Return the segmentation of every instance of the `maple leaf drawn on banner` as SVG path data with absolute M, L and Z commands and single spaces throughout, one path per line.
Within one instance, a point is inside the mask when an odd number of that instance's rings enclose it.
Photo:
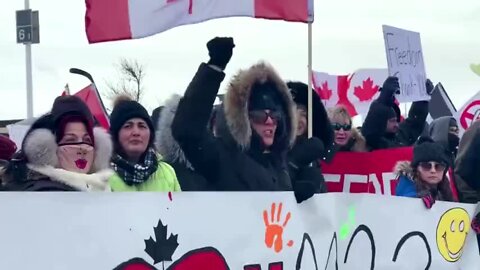
M 322 100 L 330 100 L 331 96 L 332 97 L 333 92 L 330 88 L 329 90 L 328 81 L 324 81 L 326 82 L 322 83 L 321 87 L 318 88 L 317 91 L 318 94 Z
M 154 264 L 167 261 L 172 261 L 172 256 L 179 245 L 177 239 L 178 241 L 178 234 L 176 235 L 170 234 L 167 240 L 167 226 L 162 224 L 160 219 L 156 228 L 154 226 L 155 240 L 151 237 L 147 240 L 145 240 L 145 252 L 154 260 Z
M 373 81 L 369 76 L 367 79 L 363 81 L 362 86 L 358 86 L 354 87 L 354 95 L 358 97 L 361 102 L 364 101 L 368 101 L 372 99 L 378 91 L 379 90 L 379 86 L 375 85 Z

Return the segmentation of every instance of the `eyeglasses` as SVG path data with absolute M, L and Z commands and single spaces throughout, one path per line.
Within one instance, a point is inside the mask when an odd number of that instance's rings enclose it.
M 269 111 L 269 112 L 262 110 L 255 110 L 249 112 L 249 116 L 252 121 L 258 124 L 262 124 L 266 123 L 266 122 L 269 117 L 273 120 L 273 124 L 277 124 L 280 119 L 281 121 L 282 116 L 281 112 L 275 111 Z
M 337 131 L 338 131 L 342 129 L 345 131 L 348 131 L 352 129 L 352 125 L 350 124 L 346 124 L 342 125 L 337 123 L 333 123 L 335 124 L 332 124 L 332 128 Z
M 431 162 L 420 162 L 419 165 L 424 171 L 430 171 L 433 167 L 436 172 L 445 171 L 445 170 L 447 167 L 447 165 L 443 163 Z

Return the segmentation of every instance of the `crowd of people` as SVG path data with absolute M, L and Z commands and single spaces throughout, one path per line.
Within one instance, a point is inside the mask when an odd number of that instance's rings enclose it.
M 235 46 L 232 38 L 215 38 L 208 42 L 209 61 L 200 65 L 183 96 L 174 95 L 150 116 L 145 108 L 135 101 L 119 97 L 110 116 L 110 127 L 108 131 L 95 126 L 95 119 L 83 101 L 74 96 L 61 96 L 56 99 L 49 113 L 41 117 L 31 126 L 19 150 L 6 137 L 0 137 L 1 163 L 1 190 L 6 191 L 191 191 L 293 191 L 299 204 L 316 194 L 328 192 L 319 161 L 329 162 L 338 152 L 364 152 L 413 145 L 413 160 L 397 163 L 396 170 L 399 176 L 396 195 L 421 198 L 427 208 L 431 208 L 436 200 L 455 201 L 447 176 L 448 169 L 453 171 L 460 202 L 476 203 L 480 201 L 480 158 L 476 153 L 480 146 L 480 122 L 475 122 L 460 139 L 458 125 L 454 117 L 443 117 L 427 123 L 429 101 L 419 101 L 412 104 L 406 119 L 402 119 L 395 95 L 401 88 L 397 77 L 388 77 L 380 90 L 380 95 L 371 105 L 362 127 L 354 127 L 347 109 L 341 106 L 326 110 L 318 96 L 313 94 L 312 110 L 314 122 L 312 136 L 308 136 L 308 102 L 309 88 L 306 83 L 284 80 L 269 63 L 260 62 L 235 74 L 229 83 L 222 104 L 214 105 L 221 84 L 225 77 L 224 71 L 232 56 Z M 426 88 L 430 95 L 434 88 L 432 82 L 427 79 Z M 475 231 L 480 232 L 478 215 L 472 224 Z

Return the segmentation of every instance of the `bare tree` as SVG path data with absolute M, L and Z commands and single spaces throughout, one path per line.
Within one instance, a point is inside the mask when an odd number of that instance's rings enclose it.
M 106 81 L 106 85 L 108 89 L 106 95 L 112 101 L 116 99 L 116 97 L 123 95 L 128 96 L 133 100 L 140 102 L 145 91 L 144 86 L 144 79 L 146 75 L 145 71 L 145 67 L 136 60 L 130 60 L 122 58 L 117 66 L 120 77 L 118 81 L 114 83 L 110 81 Z

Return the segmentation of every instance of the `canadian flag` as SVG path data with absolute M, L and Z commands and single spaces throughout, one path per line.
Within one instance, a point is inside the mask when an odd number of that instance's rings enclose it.
M 362 115 L 366 115 L 370 105 L 373 100 L 378 97 L 380 87 L 388 76 L 388 69 L 360 69 L 351 74 L 345 75 L 333 75 L 322 72 L 313 72 L 313 82 L 316 93 L 317 92 L 327 108 L 333 107 L 337 105 L 342 105 L 346 107 L 352 117 L 359 114 Z
M 99 125 L 108 130 L 110 126 L 108 114 L 104 106 L 101 98 L 94 84 L 90 84 L 90 85 L 81 90 L 74 94 L 76 96 L 83 100 L 90 110 L 96 121 Z M 68 90 L 67 91 L 68 85 L 65 90 L 62 94 L 62 96 L 69 95 Z
M 313 0 L 86 0 L 86 14 L 85 19 L 87 36 L 90 43 L 139 38 L 150 36 L 178 26 L 197 23 L 216 18 L 235 17 L 248 17 L 301 22 L 313 22 Z

